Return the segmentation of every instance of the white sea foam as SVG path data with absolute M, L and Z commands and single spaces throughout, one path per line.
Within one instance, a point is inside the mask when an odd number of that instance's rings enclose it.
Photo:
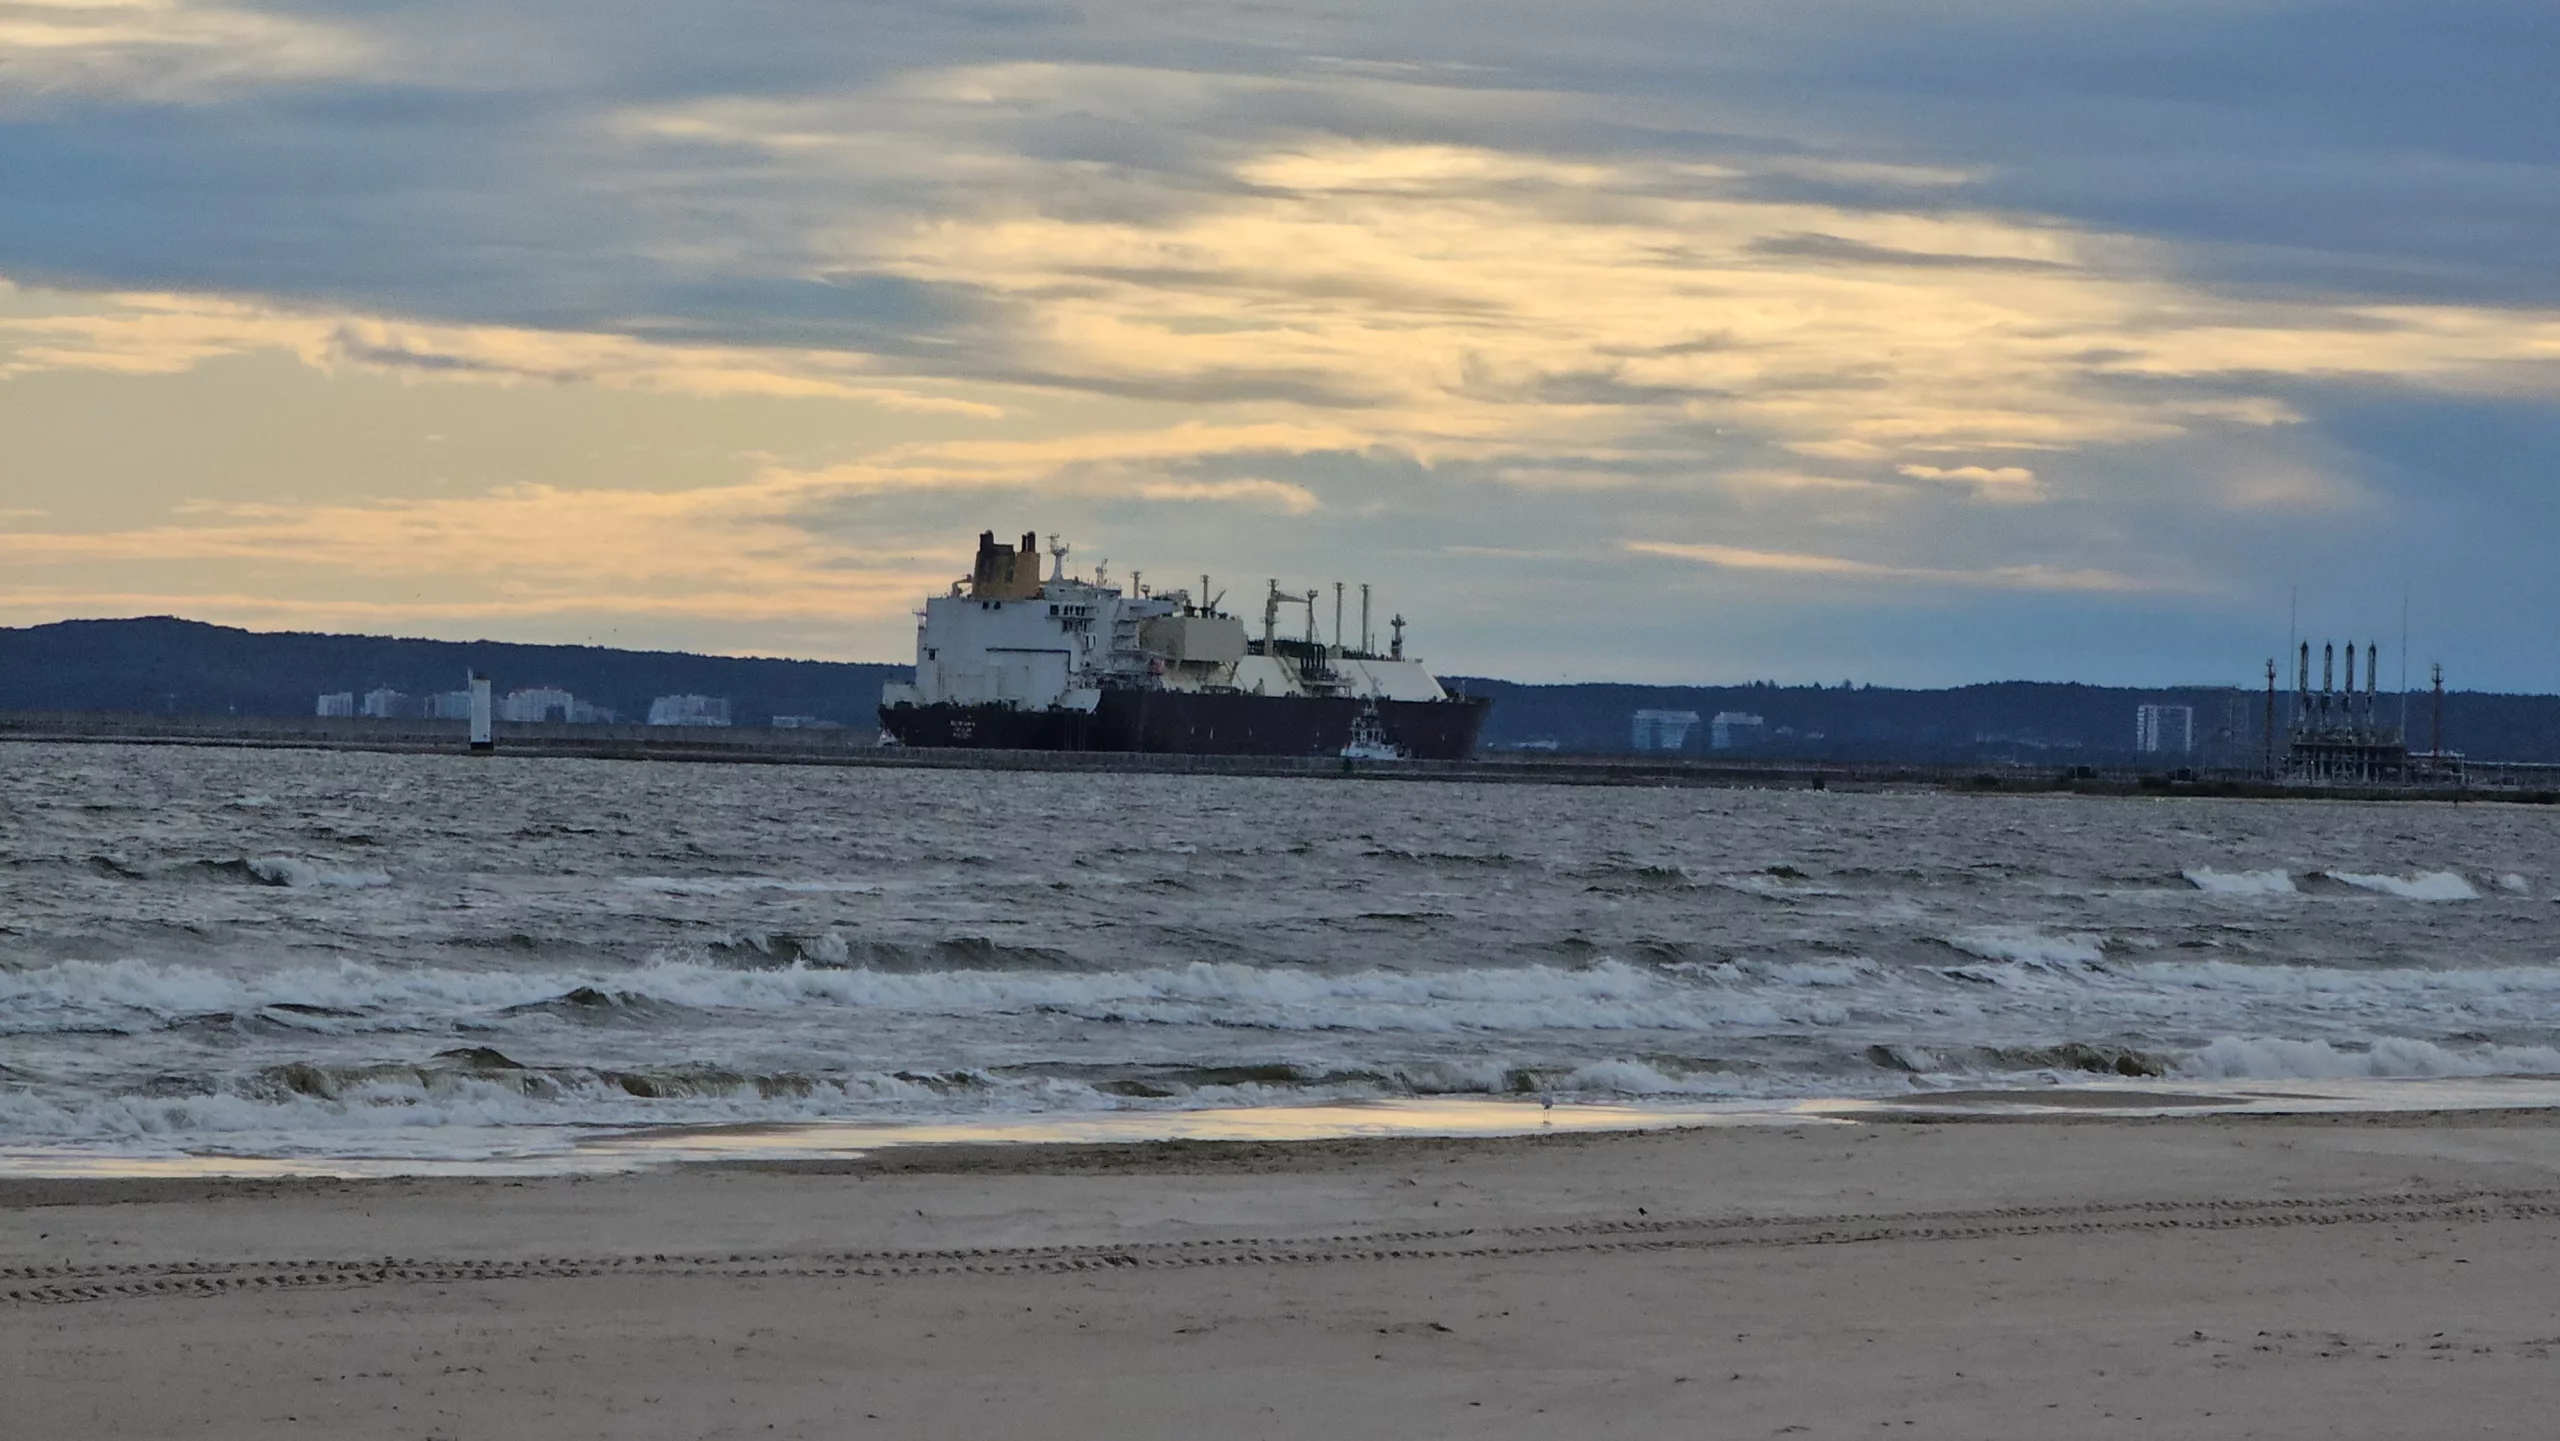
M 27 1093 L 0 1093 L 0 1134 L 32 1139 L 141 1140 L 249 1133 L 429 1132 L 448 1129 L 693 1124 L 839 1119 L 868 1114 L 960 1113 L 1112 1108 L 1126 1103 L 1079 1082 L 1043 1077 L 937 1089 L 889 1073 L 827 1078 L 798 1093 L 769 1096 L 750 1083 L 703 1087 L 679 1096 L 642 1098 L 603 1078 L 551 1087 L 534 1094 L 497 1080 L 440 1076 L 432 1083 L 369 1080 L 331 1096 L 257 1096 L 228 1091 L 188 1096 L 114 1095 L 64 1099 Z
M 2181 872 L 2185 879 L 2199 891 L 2214 895 L 2257 896 L 2297 893 L 2291 874 L 2281 869 L 2224 872 L 2208 867 L 2196 867 Z
M 1841 890 L 1812 883 L 1799 876 L 1757 872 L 1717 877 L 1715 884 L 1733 890 L 1769 899 L 1836 898 L 1845 894 Z
M 728 896 L 766 892 L 822 894 L 881 895 L 882 887 L 871 883 L 817 879 L 798 879 L 766 876 L 688 877 L 629 876 L 615 878 L 617 888 L 677 895 Z
M 1731 969 L 1736 976 L 1775 985 L 1826 988 L 1846 988 L 1872 983 L 1879 977 L 1880 969 L 1874 961 L 1860 956 L 1793 961 L 1781 961 L 1746 958 L 1733 961 Z M 1683 966 L 1684 973 L 1700 973 Z
M 378 870 L 328 870 L 301 859 L 285 856 L 266 856 L 249 859 L 246 864 L 251 873 L 270 884 L 296 888 L 372 888 L 392 885 L 392 879 L 388 873 Z
M 2333 870 L 2325 873 L 2329 878 L 2353 887 L 2410 900 L 2429 901 L 2463 901 L 2479 899 L 2479 892 L 2465 877 L 2450 871 L 2425 872 L 2406 877 L 2383 874 L 2353 873 Z

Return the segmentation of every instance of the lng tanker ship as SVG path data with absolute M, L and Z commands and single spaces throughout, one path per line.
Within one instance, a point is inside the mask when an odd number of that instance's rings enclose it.
M 1391 620 L 1393 639 L 1383 655 L 1372 647 L 1367 586 L 1361 587 L 1358 644 L 1344 643 L 1341 586 L 1335 586 L 1333 640 L 1318 637 L 1319 591 L 1285 592 L 1270 582 L 1257 638 L 1208 591 L 1150 590 L 1134 575 L 1127 589 L 1110 583 L 1102 566 L 1089 577 L 1067 575 L 1067 548 L 1052 542 L 1053 572 L 1044 576 L 1035 533 L 1010 546 L 982 533 L 972 574 L 920 610 L 914 682 L 884 686 L 880 719 L 898 743 L 918 746 L 1240 755 L 1463 758 L 1472 752 L 1490 701 L 1453 695 L 1405 647 L 1403 617 Z M 1282 608 L 1305 609 L 1303 638 L 1278 634 Z

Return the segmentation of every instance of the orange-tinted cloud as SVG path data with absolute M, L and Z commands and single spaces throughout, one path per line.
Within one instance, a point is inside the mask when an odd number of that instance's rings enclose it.
M 2074 592 L 2167 592 L 2179 588 L 2099 569 L 2080 569 L 2031 564 L 1964 569 L 1882 564 L 1820 554 L 1764 551 L 1724 545 L 1631 541 L 1624 546 L 1629 552 L 1688 560 L 1724 569 L 1869 582 L 1917 582 L 1925 584 L 2008 590 Z

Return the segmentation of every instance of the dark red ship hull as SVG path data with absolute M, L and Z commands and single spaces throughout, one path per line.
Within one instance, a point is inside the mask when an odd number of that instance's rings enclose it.
M 1019 709 L 998 705 L 898 705 L 881 707 L 881 723 L 901 744 L 928 747 L 1134 752 L 1168 754 L 1294 756 L 1337 756 L 1352 738 L 1354 724 L 1373 704 L 1384 737 L 1414 759 L 1462 759 L 1472 754 L 1491 700 L 1484 698 L 1408 701 L 1140 690 L 1106 691 L 1094 712 Z

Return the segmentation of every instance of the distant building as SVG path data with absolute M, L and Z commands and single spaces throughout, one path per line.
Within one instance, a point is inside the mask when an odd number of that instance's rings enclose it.
M 402 692 L 386 687 L 382 687 L 366 692 L 361 699 L 357 713 L 363 716 L 385 718 L 409 716 L 417 714 L 417 708 L 409 696 Z
M 1677 751 L 1685 748 L 1689 731 L 1701 720 L 1697 712 L 1654 709 L 1640 709 L 1633 713 L 1631 728 L 1632 747 L 1638 751 Z
M 1767 733 L 1766 719 L 1760 715 L 1729 711 L 1717 713 L 1710 723 L 1710 747 L 1717 751 L 1757 748 Z
M 2194 709 L 2192 705 L 2146 703 L 2137 707 L 2135 750 L 2145 754 L 2191 754 L 2195 747 Z
M 770 718 L 770 726 L 774 729 L 803 730 L 835 730 L 844 728 L 841 723 L 806 715 L 775 715 Z
M 572 721 L 580 704 L 575 696 L 564 689 L 548 686 L 521 688 L 510 692 L 497 704 L 498 719 L 516 723 L 556 723 Z
M 659 696 L 651 702 L 647 720 L 651 726 L 706 726 L 725 727 L 731 725 L 731 708 L 728 699 L 691 694 Z
M 350 717 L 356 714 L 356 698 L 353 692 L 324 693 L 317 697 L 316 715 L 320 717 Z
M 422 712 L 425 717 L 433 719 L 469 720 L 471 711 L 471 693 L 467 690 L 431 694 L 423 698 Z

